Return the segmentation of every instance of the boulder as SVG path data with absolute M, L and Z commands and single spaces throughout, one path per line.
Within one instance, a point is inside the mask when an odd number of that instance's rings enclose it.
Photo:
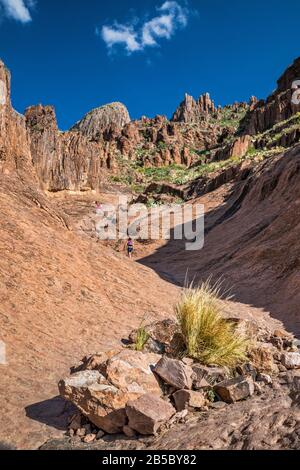
M 112 434 L 120 432 L 126 423 L 125 404 L 134 397 L 140 396 L 140 391 L 136 392 L 132 390 L 129 391 L 125 389 L 119 390 L 107 382 L 105 378 L 97 371 L 83 371 L 75 374 L 69 378 L 60 381 L 58 386 L 61 396 L 70 401 L 95 425 L 106 432 Z
M 206 405 L 206 400 L 203 394 L 200 392 L 188 390 L 178 390 L 173 396 L 175 403 L 176 410 L 179 412 L 189 408 L 201 408 Z
M 276 348 L 270 344 L 258 343 L 255 347 L 250 350 L 248 354 L 250 361 L 255 368 L 259 372 L 274 372 L 279 371 L 274 361 L 274 355 L 278 352 Z
M 201 390 L 206 391 L 211 389 L 211 385 L 205 378 L 201 378 L 203 379 L 193 381 L 193 389 L 196 390 Z
M 95 355 L 85 357 L 82 361 L 82 365 L 78 367 L 78 371 L 83 370 L 97 370 L 103 375 L 107 374 L 106 373 L 106 368 L 108 360 L 119 353 L 121 349 L 117 350 L 113 350 L 105 352 L 101 352 L 94 354 Z
M 128 401 L 136 399 L 148 392 L 159 397 L 162 393 L 158 382 L 151 370 L 161 357 L 154 354 L 145 354 L 135 351 L 127 350 L 124 350 L 107 360 L 107 355 L 101 355 L 94 356 L 87 362 L 91 365 L 106 372 L 104 377 L 98 370 L 88 370 L 75 373 L 71 377 L 61 381 L 59 385 L 60 394 L 66 399 L 72 402 L 93 423 L 99 428 L 110 434 L 121 432 L 126 423 L 125 405 Z M 104 359 L 105 363 L 100 363 Z
M 251 377 L 246 377 L 248 378 L 243 377 L 239 377 L 225 381 L 216 385 L 214 389 L 217 394 L 224 402 L 229 403 L 233 403 L 237 401 L 243 400 L 253 395 L 254 393 L 254 383 Z
M 258 373 L 257 380 L 258 382 L 262 382 L 267 385 L 272 385 L 273 381 L 270 375 L 261 373 L 259 375 Z
M 192 389 L 192 379 L 193 371 L 191 367 L 184 364 L 183 362 L 165 357 L 163 357 L 158 363 L 154 369 L 154 371 L 164 382 L 173 387 L 177 390 L 186 389 Z
M 159 396 L 162 394 L 158 381 L 152 371 L 161 357 L 153 353 L 144 353 L 127 349 L 125 349 L 108 361 L 106 369 L 106 378 L 111 384 L 120 389 L 126 389 L 140 394 L 151 393 L 155 394 Z
M 155 435 L 161 426 L 169 420 L 176 412 L 172 405 L 164 400 L 153 394 L 146 394 L 136 400 L 128 402 L 126 408 L 126 413 L 129 421 L 128 426 L 140 434 L 145 435 Z
M 300 353 L 292 352 L 286 352 L 282 354 L 281 359 L 281 363 L 284 364 L 282 365 L 288 369 L 296 369 L 300 368 Z
M 192 367 L 193 373 L 192 377 L 193 381 L 193 386 L 195 389 L 199 388 L 199 384 L 204 383 L 203 378 L 210 385 L 212 386 L 219 382 L 223 381 L 229 377 L 229 373 L 228 369 L 221 367 L 207 367 L 200 364 L 196 364 Z

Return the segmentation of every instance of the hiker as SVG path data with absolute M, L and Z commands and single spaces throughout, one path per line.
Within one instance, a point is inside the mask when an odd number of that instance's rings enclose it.
M 103 205 L 98 201 L 95 202 L 96 210 L 96 214 L 99 215 L 103 215 Z
M 132 254 L 134 249 L 133 244 L 133 240 L 130 238 L 129 237 L 127 244 L 127 250 L 128 256 L 131 260 L 132 258 Z

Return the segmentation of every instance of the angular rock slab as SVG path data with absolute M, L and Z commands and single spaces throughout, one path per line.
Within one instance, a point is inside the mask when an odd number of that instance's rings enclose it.
M 124 389 L 120 390 L 108 383 L 105 378 L 97 371 L 84 371 L 79 372 L 68 378 L 60 381 L 58 385 L 61 396 L 70 401 L 94 424 L 101 429 L 110 434 L 119 433 L 126 423 L 126 419 L 125 406 L 128 400 L 133 399 L 141 395 Z
M 122 350 L 120 349 L 118 350 L 113 350 L 105 352 L 101 352 L 89 357 L 84 358 L 83 361 L 82 370 L 98 370 L 101 374 L 105 375 L 106 373 L 107 362 L 113 357 L 117 355 Z
M 129 427 L 142 435 L 155 435 L 161 426 L 169 420 L 176 412 L 175 408 L 171 404 L 156 396 L 151 394 L 146 394 L 136 400 L 128 402 L 126 409 L 126 413 L 129 420 Z
M 274 361 L 274 355 L 277 351 L 275 347 L 270 344 L 259 343 L 248 353 L 250 361 L 257 371 L 262 372 L 276 372 L 277 367 Z
M 286 352 L 282 354 L 281 358 L 281 362 L 285 368 L 292 370 L 293 369 L 299 369 L 300 367 L 300 353 L 294 352 Z
M 233 403 L 237 401 L 243 400 L 253 395 L 254 393 L 254 383 L 251 377 L 239 377 L 219 383 L 214 388 L 215 391 L 222 400 L 227 403 Z
M 117 388 L 123 388 L 141 395 L 147 393 L 152 393 L 160 396 L 162 393 L 158 382 L 152 371 L 159 360 L 161 356 L 153 353 L 144 353 L 127 349 L 129 350 L 124 350 L 109 360 L 106 369 L 106 379 Z
M 154 371 L 164 382 L 173 387 L 177 390 L 186 389 L 191 389 L 193 381 L 192 382 L 193 371 L 191 367 L 183 363 L 183 362 L 165 357 L 163 357 L 158 363 L 155 368 Z
M 225 380 L 229 377 L 229 372 L 226 368 L 218 367 L 210 367 L 204 366 L 200 364 L 196 364 L 192 367 L 193 371 L 193 386 L 197 389 L 201 383 L 205 379 L 211 386 L 217 384 L 215 383 L 221 382 Z
M 179 412 L 189 408 L 189 407 L 194 408 L 201 408 L 206 405 L 206 400 L 204 396 L 201 392 L 192 391 L 188 390 L 180 390 L 176 392 L 173 396 L 175 403 L 176 410 Z

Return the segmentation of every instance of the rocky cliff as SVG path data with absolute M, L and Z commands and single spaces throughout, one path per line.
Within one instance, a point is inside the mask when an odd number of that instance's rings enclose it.
M 90 139 L 96 141 L 103 140 L 109 141 L 118 136 L 125 125 L 130 122 L 130 117 L 127 108 L 121 103 L 115 102 L 90 111 L 82 120 L 75 124 L 71 130 L 78 131 Z
M 29 138 L 27 132 L 25 118 L 19 114 L 12 108 L 11 101 L 11 77 L 3 62 L 0 59 L 0 172 L 7 175 L 17 171 L 26 179 L 33 177 L 33 171 L 31 163 L 31 158 Z
M 292 98 L 295 91 L 293 88 L 293 82 L 300 79 L 300 57 L 294 61 L 294 62 L 283 74 L 277 82 L 277 88 L 274 93 L 269 96 L 266 101 L 264 100 L 259 101 L 247 117 L 248 122 L 245 129 L 245 133 L 252 135 L 255 135 L 264 132 L 280 122 L 288 119 L 296 113 L 300 111 L 300 105 L 294 104 L 292 102 Z
M 0 66 L 0 151 L 1 171 L 21 170 L 25 168 L 25 175 L 38 178 L 41 188 L 53 192 L 65 190 L 72 191 L 98 190 L 114 175 L 123 175 L 124 162 L 129 161 L 137 167 L 167 167 L 173 165 L 182 165 L 189 168 L 195 165 L 200 166 L 205 163 L 227 161 L 236 158 L 246 158 L 257 151 L 259 155 L 266 151 L 291 146 L 298 141 L 300 134 L 299 112 L 300 106 L 291 102 L 294 91 L 291 84 L 298 78 L 300 67 L 300 58 L 279 78 L 277 90 L 265 101 L 252 97 L 248 103 L 237 103 L 217 108 L 207 92 L 197 100 L 188 95 L 176 110 L 171 120 L 163 116 L 157 116 L 152 119 L 145 117 L 131 122 L 128 111 L 122 103 L 112 103 L 93 110 L 66 132 L 61 132 L 58 127 L 54 108 L 50 106 L 34 106 L 27 109 L 24 117 L 13 111 L 10 100 L 10 75 L 2 62 Z M 130 167 L 130 173 L 134 175 L 134 170 Z
M 25 115 L 27 128 L 30 141 L 30 146 L 33 164 L 42 188 L 51 191 L 59 191 L 63 190 L 82 191 L 99 189 L 104 180 L 106 175 L 105 171 L 112 168 L 112 159 L 109 149 L 101 142 L 92 141 L 87 137 L 80 133 L 72 131 L 68 132 L 60 132 L 57 125 L 54 107 L 38 105 L 27 109 Z

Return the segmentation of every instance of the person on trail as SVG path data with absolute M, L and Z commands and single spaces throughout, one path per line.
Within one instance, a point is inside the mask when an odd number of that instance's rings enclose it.
M 130 237 L 127 242 L 127 250 L 128 256 L 131 260 L 132 258 L 132 254 L 134 249 L 133 245 L 133 241 Z
M 95 202 L 96 211 L 98 214 L 98 211 L 101 211 L 103 207 L 101 203 L 98 201 Z

